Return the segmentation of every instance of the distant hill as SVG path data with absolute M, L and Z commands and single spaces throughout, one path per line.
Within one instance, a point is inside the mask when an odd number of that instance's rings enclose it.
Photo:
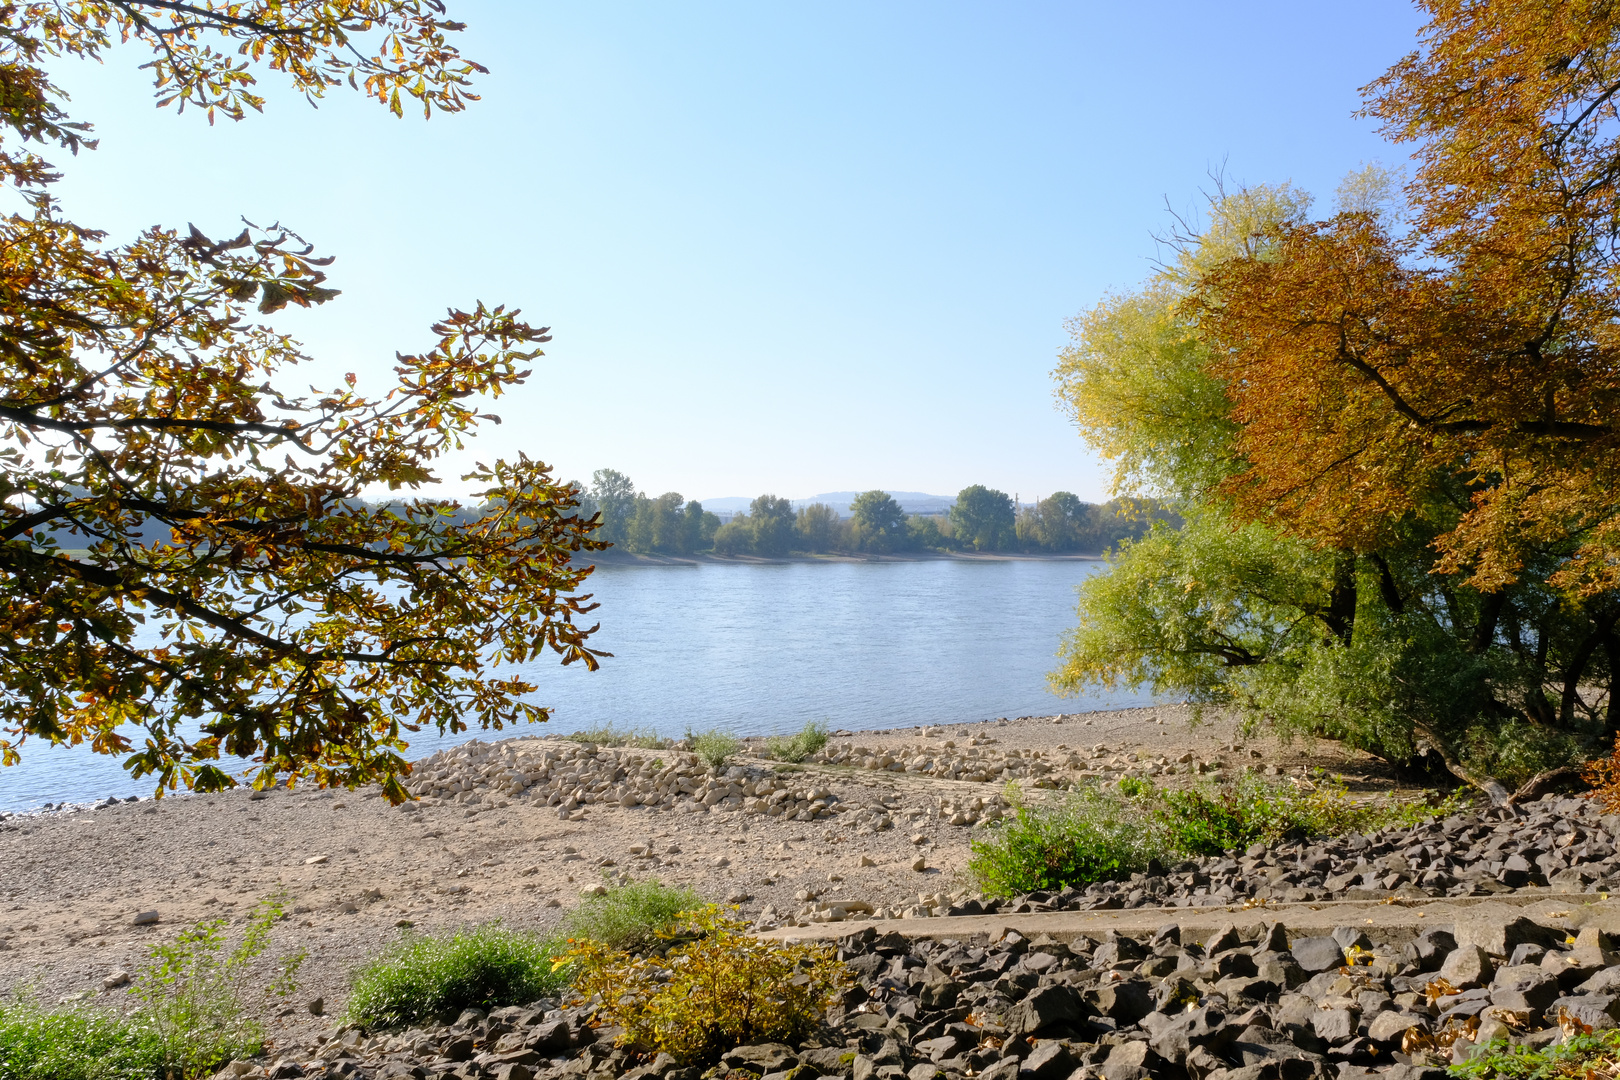
M 955 497 L 915 492 L 889 491 L 890 495 L 899 503 L 904 511 L 911 514 L 933 514 L 946 512 L 955 503 Z M 861 492 L 845 491 L 819 494 L 808 498 L 789 500 L 796 509 L 815 503 L 822 503 L 830 506 L 842 516 L 849 516 L 852 502 Z M 704 509 L 724 515 L 747 512 L 753 497 L 725 497 L 701 500 Z

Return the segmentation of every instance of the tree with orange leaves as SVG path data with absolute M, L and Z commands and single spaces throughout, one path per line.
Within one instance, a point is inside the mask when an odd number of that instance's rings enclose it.
M 1505 799 L 1506 758 L 1551 765 L 1620 730 L 1613 689 L 1620 662 L 1620 142 L 1620 9 L 1608 3 L 1509 4 L 1430 0 L 1420 48 L 1367 88 L 1367 110 L 1393 139 L 1414 143 L 1416 170 L 1399 203 L 1403 224 L 1354 204 L 1322 222 L 1300 212 L 1276 214 L 1213 246 L 1196 237 L 1161 283 L 1161 326 L 1173 328 L 1160 366 L 1219 404 L 1199 419 L 1183 413 L 1185 439 L 1218 446 L 1192 499 L 1219 528 L 1310 552 L 1311 602 L 1276 609 L 1285 625 L 1315 628 L 1286 648 L 1249 649 L 1228 674 L 1200 676 L 1208 699 L 1245 704 L 1252 714 L 1315 730 L 1358 730 L 1369 747 L 1398 760 L 1427 745 L 1458 772 Z M 1103 415 L 1110 370 L 1100 309 L 1059 374 L 1081 424 Z M 1107 662 L 1130 635 L 1097 629 L 1132 604 L 1097 587 L 1059 683 L 1111 677 Z M 1145 653 L 1144 670 L 1171 671 L 1176 648 L 1210 646 L 1198 636 Z M 1162 435 L 1149 464 L 1176 456 Z
M 576 514 L 578 491 L 529 458 L 479 467 L 466 478 L 482 489 L 478 514 L 434 499 L 367 503 L 368 490 L 410 490 L 435 480 L 433 462 L 493 418 L 475 407 L 525 381 L 549 336 L 512 309 L 479 303 L 433 323 L 427 349 L 397 356 L 397 384 L 377 395 L 348 384 L 304 397 L 279 382 L 303 358 L 298 343 L 270 325 L 279 309 L 329 303 L 328 263 L 290 229 L 249 227 L 228 238 L 156 227 L 121 245 L 65 215 L 52 190 L 60 174 L 45 154 L 93 149 L 90 126 L 65 114 L 48 69 L 65 58 L 96 58 L 118 41 L 148 45 L 159 102 L 236 120 L 262 107 L 253 72 L 269 68 L 311 100 L 347 83 L 399 115 L 413 101 L 427 114 L 462 110 L 478 65 L 461 57 L 439 0 L 44 0 L 0 5 L 0 176 L 20 202 L 0 223 L 0 690 L 0 760 L 15 766 L 37 744 L 88 744 L 165 788 L 219 789 L 236 783 L 223 758 L 251 759 L 259 782 L 305 774 L 324 785 L 379 781 L 398 800 L 406 732 L 545 719 L 525 680 L 493 672 L 549 652 L 596 668 L 582 593 L 595 522 Z

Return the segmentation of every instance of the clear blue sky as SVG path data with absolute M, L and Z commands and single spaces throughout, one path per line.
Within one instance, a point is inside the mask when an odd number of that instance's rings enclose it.
M 1053 405 L 1049 375 L 1067 318 L 1146 275 L 1170 205 L 1194 209 L 1212 168 L 1239 182 L 1295 181 L 1328 202 L 1339 176 L 1367 159 L 1403 160 L 1354 116 L 1360 87 L 1411 48 L 1420 19 L 1406 3 L 740 4 L 560 4 L 530 0 L 448 0 L 467 54 L 490 67 L 478 104 L 462 116 L 397 120 L 357 95 L 337 92 L 317 110 L 277 93 L 266 115 L 209 129 L 199 115 L 155 110 L 138 55 L 114 53 L 105 67 L 65 61 L 57 70 L 78 118 L 96 122 L 102 148 L 71 163 L 62 193 L 75 219 L 123 234 L 156 222 L 233 233 L 239 217 L 287 223 L 333 256 L 337 303 L 277 317 L 321 358 L 303 377 L 326 385 L 350 369 L 381 391 L 395 350 L 423 347 L 428 323 L 448 305 L 506 301 L 555 328 L 542 378 L 494 406 L 507 423 L 486 431 L 461 463 L 527 451 L 578 479 L 605 465 L 627 472 L 643 490 L 706 497 L 882 488 L 950 493 L 975 482 L 1030 496 L 1062 489 L 1104 498 L 1106 476 Z

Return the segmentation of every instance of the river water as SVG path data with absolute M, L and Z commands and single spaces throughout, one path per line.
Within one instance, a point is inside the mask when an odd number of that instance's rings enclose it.
M 776 564 L 604 565 L 588 581 L 602 607 L 592 615 L 603 625 L 593 642 L 613 653 L 598 672 L 546 663 L 524 671 L 554 710 L 550 724 L 517 729 L 518 733 L 562 733 L 601 726 L 648 728 L 669 736 L 716 727 L 747 734 L 787 733 L 815 719 L 835 728 L 869 729 L 1148 704 L 1147 695 L 1103 694 L 1063 702 L 1044 686 L 1062 632 L 1074 624 L 1074 586 L 1103 566 L 1090 560 L 940 560 L 899 562 L 788 562 Z M 151 793 L 151 780 L 131 781 L 115 761 L 79 749 L 49 748 L 30 742 L 20 765 L 0 770 L 0 811 Z M 451 736 L 421 733 L 413 741 L 411 758 L 482 733 Z

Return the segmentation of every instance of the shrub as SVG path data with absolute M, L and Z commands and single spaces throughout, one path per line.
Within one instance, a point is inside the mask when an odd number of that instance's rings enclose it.
M 711 769 L 718 770 L 724 767 L 731 756 L 735 755 L 741 748 L 741 742 L 733 735 L 716 729 L 712 729 L 704 732 L 695 734 L 688 732 L 687 739 L 693 750 Z
M 47 1009 L 31 998 L 20 997 L 8 1003 L 0 1002 L 0 1080 L 161 1080 L 168 1055 L 157 1031 L 153 1026 L 82 1005 Z
M 419 1023 L 467 1008 L 484 1009 L 526 1003 L 557 991 L 564 985 L 564 976 L 552 962 L 564 949 L 555 939 L 507 929 L 495 924 L 445 935 L 409 937 L 358 971 L 345 1015 L 348 1022 L 365 1027 L 393 1027 Z
M 1393 825 L 1410 825 L 1455 812 L 1469 797 L 1461 792 L 1443 801 L 1355 801 L 1342 783 L 1322 782 L 1307 788 L 1268 782 L 1249 772 L 1233 783 L 1174 790 L 1158 789 L 1149 781 L 1126 777 L 1116 788 L 1082 787 L 1059 804 L 1030 807 L 1015 793 L 1015 815 L 973 841 L 969 870 L 985 893 L 1007 896 L 1119 878 L 1146 869 L 1149 861 L 1212 855 L 1254 843 L 1370 831 Z
M 1168 853 L 1168 841 L 1150 815 L 1142 814 L 1129 797 L 1097 788 L 1083 788 L 1057 805 L 1031 807 L 1014 791 L 1014 815 L 973 842 L 968 868 L 982 890 L 991 895 L 1006 896 L 1119 877 L 1145 868 L 1149 860 Z
M 679 913 L 697 908 L 702 904 L 701 898 L 692 889 L 667 887 L 653 878 L 610 889 L 605 895 L 588 898 L 564 920 L 560 936 L 567 939 L 588 939 L 619 950 L 634 950 L 644 945 L 677 920 Z
M 163 1053 L 165 1070 L 180 1078 L 206 1075 L 231 1058 L 251 1058 L 262 1050 L 263 1031 L 240 997 L 247 968 L 269 948 L 272 924 L 284 915 L 284 896 L 280 894 L 262 900 L 250 914 L 243 938 L 234 950 L 224 953 L 225 918 L 203 921 L 181 932 L 173 942 L 154 945 L 130 992 L 141 1003 L 140 1020 L 151 1026 Z M 281 974 L 269 989 L 284 994 L 291 992 L 295 974 L 304 957 L 302 952 L 282 959 Z
M 823 749 L 828 742 L 829 734 L 827 726 L 821 722 L 810 721 L 799 732 L 788 738 L 773 736 L 767 740 L 767 748 L 771 756 L 779 760 L 795 764 L 800 763 Z
M 829 947 L 815 944 L 790 945 L 754 938 L 743 922 L 712 905 L 683 917 L 679 930 L 700 935 L 696 940 L 671 948 L 664 957 L 637 957 L 591 942 L 571 952 L 575 989 L 585 999 L 599 998 L 598 1016 L 607 1023 L 623 1027 L 620 1043 L 667 1054 L 688 1065 L 710 1062 L 737 1045 L 761 1042 L 796 1042 L 814 1029 L 836 994 L 845 987 L 850 976 Z

